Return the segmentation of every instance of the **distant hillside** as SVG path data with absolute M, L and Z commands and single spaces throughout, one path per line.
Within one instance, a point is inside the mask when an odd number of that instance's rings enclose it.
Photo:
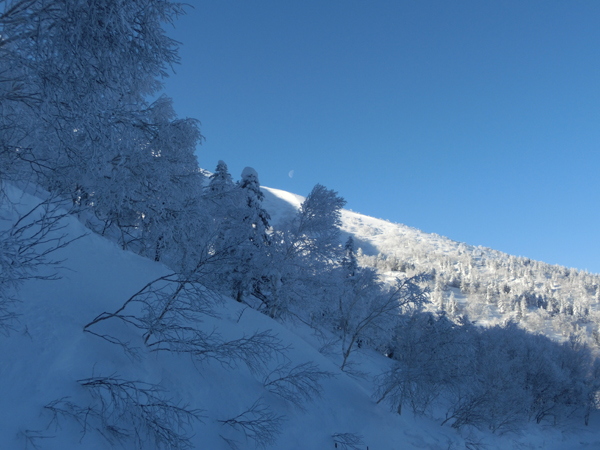
M 431 310 L 444 310 L 451 316 L 467 314 L 470 320 L 483 324 L 504 323 L 508 320 L 516 321 L 527 330 L 540 333 L 561 340 L 574 333 L 595 349 L 600 349 L 600 276 L 581 270 L 548 264 L 486 248 L 461 243 L 436 234 L 430 234 L 408 226 L 370 217 L 344 209 L 342 215 L 342 230 L 355 238 L 359 262 L 363 265 L 377 268 L 383 276 L 392 278 L 399 273 L 429 272 L 433 275 L 431 283 L 432 299 Z M 293 214 L 304 198 L 281 190 L 264 187 L 266 209 L 272 214 L 274 226 Z

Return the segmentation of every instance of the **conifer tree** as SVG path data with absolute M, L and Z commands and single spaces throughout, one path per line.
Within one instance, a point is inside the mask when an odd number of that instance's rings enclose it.
M 239 223 L 239 233 L 235 242 L 239 243 L 235 252 L 237 263 L 232 275 L 234 293 L 237 300 L 241 301 L 245 293 L 259 294 L 258 287 L 263 270 L 267 263 L 267 253 L 269 245 L 269 237 L 268 233 L 270 216 L 262 206 L 264 195 L 260 189 L 258 174 L 252 167 L 246 167 L 242 173 L 242 177 L 238 184 L 240 191 L 240 205 L 237 211 Z
M 209 178 L 208 194 L 213 202 L 220 202 L 229 194 L 234 190 L 235 185 L 229 172 L 226 163 L 220 159 L 214 173 Z
M 348 276 L 354 276 L 358 268 L 358 266 L 354 249 L 354 241 L 352 237 L 353 236 L 349 236 L 344 247 L 344 256 L 342 260 L 342 266 L 346 269 Z
M 449 297 L 448 302 L 448 306 L 447 311 L 448 309 L 448 313 L 451 317 L 455 317 L 458 313 L 458 304 L 455 298 L 454 292 L 451 291 Z
M 252 167 L 247 167 L 243 170 L 241 180 L 239 183 L 240 188 L 242 189 L 245 206 L 243 213 L 243 222 L 248 225 L 248 229 L 251 230 L 251 240 L 257 245 L 268 242 L 267 231 L 270 227 L 269 223 L 270 217 L 268 213 L 262 206 L 264 195 L 260 189 L 260 185 L 257 172 Z

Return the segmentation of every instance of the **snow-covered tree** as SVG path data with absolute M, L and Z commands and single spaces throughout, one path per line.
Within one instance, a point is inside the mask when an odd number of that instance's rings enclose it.
M 342 265 L 346 270 L 349 276 L 354 276 L 358 268 L 357 257 L 354 248 L 354 239 L 350 235 L 345 244 L 344 249 L 344 255 L 342 261 Z
M 353 277 L 343 277 L 342 285 L 337 297 L 338 308 L 334 316 L 341 338 L 342 359 L 341 370 L 345 368 L 352 352 L 356 350 L 357 346 L 366 343 L 372 347 L 381 349 L 387 344 L 397 323 L 399 314 L 415 310 L 419 310 L 427 300 L 427 291 L 418 285 L 425 279 L 425 275 L 419 275 L 411 278 L 397 279 L 393 286 L 387 286 L 380 281 L 377 274 L 370 268 L 361 268 Z
M 441 285 L 440 283 L 436 281 L 435 287 L 432 293 L 431 300 L 432 304 L 434 304 L 439 311 L 444 311 L 445 309 L 444 300 L 444 296 Z
M 249 238 L 242 222 L 242 211 L 243 203 L 242 192 L 238 185 L 234 183 L 225 162 L 219 160 L 215 172 L 210 176 L 208 188 L 204 191 L 204 201 L 207 213 L 210 217 L 211 222 L 210 236 L 210 251 L 215 257 L 215 265 L 208 275 L 206 281 L 213 289 L 218 290 L 235 297 L 242 294 L 240 290 L 234 289 L 232 275 L 239 267 L 241 258 L 237 254 L 241 246 L 246 245 Z
M 447 410 L 443 424 L 448 423 L 455 428 L 467 426 L 484 427 L 496 432 L 516 432 L 529 420 L 556 422 L 564 418 L 578 416 L 587 420 L 597 384 L 590 351 L 575 338 L 571 337 L 567 343 L 559 344 L 539 335 L 530 334 L 520 328 L 513 322 L 490 328 L 477 328 L 465 320 L 455 325 L 443 316 L 436 317 L 430 314 L 416 314 L 401 322 L 396 330 L 391 353 L 395 364 L 377 380 L 378 388 L 375 395 L 379 402 L 386 400 L 394 410 L 400 412 L 403 404 L 407 404 L 417 413 L 424 413 L 434 402 Z
M 454 292 L 451 291 L 448 300 L 448 304 L 447 311 L 450 316 L 451 317 L 455 317 L 458 313 L 458 303 L 455 298 Z
M 302 242 L 301 251 L 310 251 L 314 257 L 318 257 L 328 261 L 339 258 L 341 211 L 347 202 L 337 193 L 317 183 L 302 204 L 290 230 L 298 242 Z
M 125 247 L 132 245 L 136 251 L 153 253 L 166 242 L 165 231 L 170 230 L 174 217 L 181 223 L 183 208 L 190 210 L 188 198 L 181 205 L 167 204 L 166 197 L 176 199 L 182 192 L 197 193 L 195 186 L 201 178 L 193 152 L 200 137 L 197 121 L 190 119 L 176 119 L 169 99 L 161 98 L 151 104 L 146 97 L 157 93 L 167 68 L 178 61 L 176 42 L 165 34 L 161 24 L 171 21 L 183 12 L 181 5 L 164 0 L 100 0 L 92 2 L 81 0 L 5 1 L 0 21 L 0 75 L 0 97 L 6 114 L 2 114 L 1 167 L 12 167 L 9 179 L 33 181 L 73 201 L 76 206 L 93 211 L 95 217 L 88 224 L 99 232 L 114 236 Z M 152 242 L 140 242 L 142 231 Z
M 220 159 L 214 173 L 209 178 L 208 195 L 210 196 L 210 200 L 215 203 L 232 202 L 228 198 L 235 189 L 235 185 L 229 172 L 226 163 Z
M 251 240 L 257 245 L 261 242 L 268 242 L 267 232 L 270 227 L 269 223 L 270 217 L 268 213 L 262 206 L 264 195 L 260 189 L 260 184 L 257 171 L 250 167 L 246 167 L 242 172 L 241 179 L 239 183 L 240 187 L 243 191 L 243 195 L 246 206 L 244 213 L 243 222 L 247 224 L 249 229 L 252 229 L 252 235 Z
M 262 206 L 264 195 L 260 189 L 260 184 L 257 171 L 250 167 L 246 167 L 242 172 L 241 179 L 238 183 L 240 194 L 240 203 L 235 213 L 237 236 L 232 237 L 233 241 L 237 246 L 234 252 L 236 263 L 232 275 L 234 295 L 241 302 L 244 293 L 254 293 L 264 267 L 266 263 L 266 257 L 270 239 L 268 233 L 270 216 Z
M 225 163 L 219 160 L 215 173 L 211 175 L 204 197 L 206 212 L 211 221 L 210 242 L 209 246 L 214 262 L 212 269 L 206 280 L 212 288 L 220 291 L 241 301 L 250 294 L 254 294 L 263 269 L 267 263 L 267 255 L 270 244 L 269 232 L 269 216 L 262 206 L 263 195 L 259 184 L 258 175 L 254 169 L 248 167 L 244 169 L 241 181 L 234 183 Z
M 473 348 L 470 335 L 442 314 L 437 317 L 430 313 L 417 312 L 402 317 L 394 329 L 391 344 L 390 356 L 394 361 L 391 369 L 376 379 L 377 389 L 375 396 L 378 402 L 387 401 L 394 410 L 401 414 L 403 405 L 409 405 L 415 414 L 423 414 L 444 391 L 452 390 L 459 386 L 472 368 L 472 358 Z
M 278 317 L 291 312 L 293 302 L 297 305 L 310 301 L 301 310 L 305 314 L 320 308 L 319 301 L 325 295 L 326 287 L 332 282 L 329 278 L 332 269 L 342 257 L 340 241 L 341 210 L 346 202 L 334 191 L 317 184 L 306 198 L 295 216 L 279 230 L 275 230 L 270 238 L 269 255 L 270 260 L 262 275 L 257 294 L 263 302 L 263 307 L 271 317 Z

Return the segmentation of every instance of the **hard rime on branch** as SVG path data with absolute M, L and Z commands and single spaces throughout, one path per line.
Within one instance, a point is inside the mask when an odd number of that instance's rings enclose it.
M 270 392 L 282 398 L 295 406 L 300 410 L 304 410 L 303 404 L 312 401 L 321 396 L 322 391 L 322 387 L 320 383 L 322 379 L 334 377 L 333 373 L 321 370 L 316 364 L 308 362 L 300 364 L 292 367 L 290 363 L 280 364 L 263 379 L 263 386 Z
M 0 48 L 0 173 L 3 179 L 19 183 L 27 180 L 67 199 L 83 214 L 89 227 L 102 234 L 118 240 L 121 245 L 152 257 L 161 258 L 186 229 L 180 225 L 185 219 L 194 220 L 200 215 L 191 213 L 197 204 L 202 178 L 193 152 L 201 137 L 195 119 L 176 119 L 170 99 L 162 97 L 150 104 L 145 98 L 158 92 L 167 68 L 178 61 L 176 43 L 165 34 L 161 24 L 170 22 L 183 12 L 181 5 L 162 0 L 102 1 L 89 2 L 81 0 L 57 1 L 27 1 L 4 1 L 0 21 L 0 33 L 3 39 Z
M 321 185 L 316 185 L 293 217 L 289 221 L 270 233 L 266 260 L 263 271 L 257 281 L 253 295 L 261 301 L 259 309 L 275 319 L 290 316 L 297 316 L 302 311 L 311 311 L 318 307 L 318 303 L 326 301 L 324 287 L 330 285 L 333 281 L 332 275 L 334 267 L 338 264 L 341 253 L 339 242 L 341 218 L 341 210 L 346 202 L 334 191 L 328 189 Z

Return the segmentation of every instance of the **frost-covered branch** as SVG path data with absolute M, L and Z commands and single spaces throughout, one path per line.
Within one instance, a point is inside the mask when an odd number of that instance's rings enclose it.
M 350 355 L 355 349 L 355 345 L 363 338 L 369 339 L 369 333 L 374 335 L 383 328 L 390 332 L 393 327 L 383 325 L 391 322 L 401 313 L 411 309 L 419 309 L 428 299 L 427 294 L 429 290 L 420 287 L 420 283 L 428 278 L 428 274 L 420 274 L 403 280 L 397 279 L 395 285 L 389 288 L 384 288 L 371 270 L 361 269 L 353 276 L 345 280 L 346 287 L 339 297 L 338 316 L 342 337 L 342 354 L 343 358 L 341 369 L 343 370 L 347 363 Z
M 216 360 L 224 366 L 231 368 L 236 368 L 239 362 L 244 363 L 252 373 L 264 373 L 269 362 L 275 359 L 284 359 L 287 348 L 276 335 L 269 330 L 254 333 L 237 339 L 225 340 L 215 332 L 208 334 L 192 327 L 171 327 L 157 332 L 157 340 L 148 345 L 152 351 L 165 351 L 190 354 L 200 361 L 208 359 Z
M 225 366 L 233 368 L 241 361 L 252 373 L 264 373 L 270 361 L 284 358 L 286 348 L 278 338 L 269 330 L 257 332 L 234 339 L 227 340 L 214 330 L 206 331 L 200 327 L 205 316 L 212 316 L 213 294 L 197 282 L 190 282 L 175 274 L 171 274 L 159 278 L 147 284 L 130 298 L 118 309 L 113 313 L 102 313 L 84 327 L 84 330 L 109 342 L 120 346 L 129 354 L 135 357 L 137 351 L 131 344 L 115 336 L 96 330 L 103 321 L 114 319 L 143 331 L 143 342 L 151 352 L 167 352 L 191 354 L 198 362 L 208 359 L 215 360 Z

